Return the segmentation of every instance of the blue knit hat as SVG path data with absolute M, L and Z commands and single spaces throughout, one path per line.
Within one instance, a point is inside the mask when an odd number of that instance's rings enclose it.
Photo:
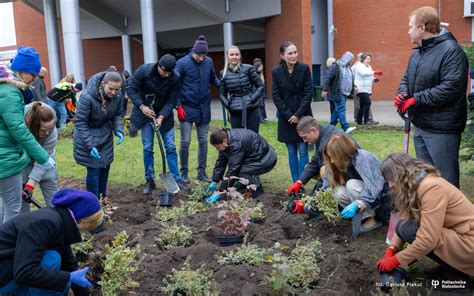
M 76 220 L 77 221 L 81 219 L 92 215 L 101 210 L 101 207 L 97 197 L 93 194 L 89 192 L 80 190 L 72 189 L 60 189 L 52 198 L 52 204 L 57 207 L 67 207 L 73 213 Z
M 193 53 L 198 54 L 208 54 L 208 44 L 205 36 L 204 35 L 200 35 L 197 40 L 196 40 L 192 50 Z
M 13 60 L 11 65 L 11 69 L 15 71 L 23 72 L 38 75 L 40 71 L 42 65 L 40 60 L 39 53 L 34 49 L 30 47 L 18 47 L 17 54 Z

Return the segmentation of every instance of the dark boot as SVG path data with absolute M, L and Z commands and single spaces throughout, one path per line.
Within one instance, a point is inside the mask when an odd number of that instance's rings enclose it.
M 144 195 L 148 195 L 152 193 L 150 192 L 156 188 L 156 186 L 154 180 L 146 180 L 146 182 L 143 192 Z

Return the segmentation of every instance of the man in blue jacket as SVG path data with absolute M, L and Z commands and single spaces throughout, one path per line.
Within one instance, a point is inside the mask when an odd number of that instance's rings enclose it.
M 184 181 L 188 181 L 188 170 L 189 148 L 191 137 L 192 125 L 195 124 L 198 138 L 198 166 L 197 179 L 208 182 L 213 182 L 206 174 L 207 150 L 208 152 L 207 139 L 208 131 L 211 114 L 210 104 L 211 100 L 211 94 L 209 88 L 210 82 L 219 90 L 220 82 L 215 74 L 213 62 L 211 58 L 207 57 L 208 51 L 208 45 L 205 37 L 201 34 L 196 41 L 192 49 L 191 53 L 179 60 L 176 65 L 176 71 L 181 75 L 181 83 L 177 105 L 178 118 L 180 121 L 181 136 L 180 151 L 181 177 Z
M 167 162 L 170 170 L 178 185 L 183 189 L 184 183 L 179 176 L 177 155 L 175 143 L 173 110 L 176 105 L 179 89 L 179 80 L 180 76 L 174 69 L 176 64 L 176 60 L 171 54 L 166 54 L 160 58 L 159 63 L 150 63 L 142 65 L 134 72 L 126 82 L 126 87 L 127 93 L 134 105 L 131 117 L 131 123 L 135 128 L 141 129 L 146 185 L 145 183 L 144 194 L 148 196 L 155 187 L 154 154 L 153 148 L 154 144 L 154 130 L 151 124 L 155 121 L 155 126 L 158 127 L 165 146 Z

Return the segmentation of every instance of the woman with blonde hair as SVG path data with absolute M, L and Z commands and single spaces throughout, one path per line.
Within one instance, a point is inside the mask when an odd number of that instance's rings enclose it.
M 388 204 L 389 204 L 388 185 L 383 177 L 381 173 L 381 162 L 374 154 L 362 149 L 357 149 L 355 142 L 350 138 L 344 134 L 336 134 L 330 138 L 326 144 L 323 152 L 323 156 L 326 168 L 323 178 L 323 188 L 327 189 L 330 187 L 336 190 L 334 196 L 338 201 L 339 205 L 343 208 L 341 215 L 343 219 L 352 219 L 357 212 L 363 212 L 362 219 L 363 223 L 360 228 L 360 233 L 368 232 L 382 226 L 382 221 L 387 219 L 389 215 Z
M 443 267 L 445 275 L 454 275 L 464 280 L 468 279 L 467 275 L 474 275 L 474 206 L 462 192 L 450 183 L 441 177 L 435 167 L 404 153 L 392 153 L 382 163 L 382 173 L 388 181 L 393 194 L 394 207 L 401 213 L 402 218 L 396 226 L 393 238 L 382 259 L 377 262 L 380 271 L 388 272 L 400 266 L 406 267 L 410 264 L 427 256 L 436 261 Z M 405 242 L 410 244 L 404 249 Z
M 89 232 L 95 229 L 102 223 L 104 215 L 99 202 L 93 193 L 74 189 L 62 189 L 53 196 L 52 203 L 55 207 L 44 208 L 17 216 L 0 226 L 0 267 L 0 295 L 68 295 L 69 289 L 73 289 L 74 295 L 90 295 L 89 288 L 92 284 L 86 278 L 89 267 L 79 269 L 74 255 L 71 249 L 71 245 L 82 241 L 81 233 Z
M 220 99 L 223 104 L 230 113 L 231 128 L 247 128 L 257 133 L 259 132 L 260 118 L 259 103 L 259 99 L 263 92 L 263 83 L 259 77 L 254 67 L 250 65 L 241 63 L 242 58 L 239 48 L 234 45 L 226 49 L 225 66 L 221 73 L 220 95 Z

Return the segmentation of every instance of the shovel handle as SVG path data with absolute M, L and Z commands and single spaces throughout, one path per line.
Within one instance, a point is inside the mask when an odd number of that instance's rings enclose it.
M 408 153 L 409 142 L 410 134 L 411 122 L 413 118 L 413 115 L 407 115 L 406 113 L 402 113 L 400 112 L 399 114 L 401 118 L 402 118 L 405 124 L 404 129 L 405 133 L 404 142 L 404 152 L 407 153 Z
M 164 150 L 162 141 L 160 131 L 159 133 L 159 129 L 156 128 L 153 121 L 151 124 L 156 134 L 159 147 L 161 155 L 162 161 L 163 170 L 163 174 L 166 174 L 166 162 Z

